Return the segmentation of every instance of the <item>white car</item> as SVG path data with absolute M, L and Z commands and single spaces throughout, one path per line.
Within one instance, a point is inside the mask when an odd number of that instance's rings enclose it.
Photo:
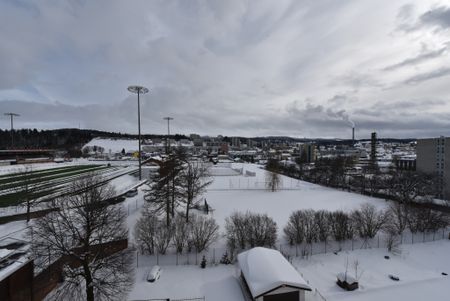
M 150 282 L 154 282 L 160 278 L 162 271 L 161 267 L 157 265 L 156 265 L 152 267 L 152 268 L 149 272 L 147 276 L 147 281 Z

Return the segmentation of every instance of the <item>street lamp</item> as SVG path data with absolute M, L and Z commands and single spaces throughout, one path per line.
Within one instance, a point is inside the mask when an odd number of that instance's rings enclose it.
M 170 120 L 171 120 L 175 119 L 171 117 L 165 117 L 162 119 L 167 120 L 168 135 L 167 140 L 167 148 L 166 153 L 168 154 L 170 151 Z
M 12 150 L 14 147 L 14 143 L 13 126 L 13 121 L 14 117 L 17 117 L 21 115 L 14 113 L 4 113 L 5 116 L 10 116 L 11 130 L 11 146 Z
M 130 86 L 126 89 L 132 93 L 133 93 L 137 94 L 138 98 L 138 139 L 139 151 L 138 155 L 139 163 L 139 180 L 142 180 L 141 160 L 141 134 L 140 115 L 140 96 L 141 94 L 145 94 L 149 92 L 149 89 L 146 88 L 142 86 L 133 85 L 135 86 Z

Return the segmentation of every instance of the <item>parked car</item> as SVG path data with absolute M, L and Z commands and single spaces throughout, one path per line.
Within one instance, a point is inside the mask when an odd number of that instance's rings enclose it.
M 150 282 L 154 282 L 160 278 L 162 270 L 160 266 L 156 265 L 152 267 L 152 268 L 149 272 L 147 276 L 147 281 Z
M 126 192 L 125 196 L 128 197 L 133 197 L 137 195 L 138 193 L 137 189 L 136 188 L 131 190 L 127 192 Z

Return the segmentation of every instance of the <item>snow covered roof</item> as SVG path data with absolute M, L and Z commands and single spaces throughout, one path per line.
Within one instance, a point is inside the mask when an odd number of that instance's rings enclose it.
M 98 137 L 93 139 L 82 147 L 84 148 L 89 147 L 93 147 L 95 146 L 103 148 L 105 153 L 110 153 L 108 152 L 116 153 L 120 153 L 124 148 L 126 152 L 134 152 L 138 150 L 138 140 L 136 139 L 104 138 L 100 138 Z
M 280 287 L 286 286 L 293 287 L 305 290 L 312 290 L 306 282 L 295 269 L 283 256 L 279 251 L 261 247 L 257 247 L 239 254 L 238 257 L 238 263 L 253 297 L 256 298 Z

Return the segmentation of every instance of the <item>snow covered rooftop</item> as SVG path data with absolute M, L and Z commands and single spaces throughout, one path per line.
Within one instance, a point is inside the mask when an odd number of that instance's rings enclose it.
M 98 138 L 98 137 L 93 139 L 89 142 L 83 146 L 83 149 L 87 147 L 93 147 L 95 146 L 104 148 L 104 153 L 120 153 L 124 148 L 126 152 L 134 152 L 138 150 L 138 139 L 126 139 L 104 138 Z
M 282 255 L 279 251 L 261 247 L 257 247 L 239 254 L 238 257 L 238 263 L 252 295 L 255 298 L 280 287 L 286 286 L 293 287 L 305 290 L 312 290 L 306 282 L 295 269 Z

